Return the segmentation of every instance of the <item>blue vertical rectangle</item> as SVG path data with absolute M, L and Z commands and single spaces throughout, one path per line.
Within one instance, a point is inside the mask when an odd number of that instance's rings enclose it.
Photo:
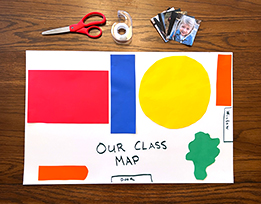
M 111 133 L 127 133 L 136 134 L 136 98 L 135 75 L 135 55 L 111 55 Z

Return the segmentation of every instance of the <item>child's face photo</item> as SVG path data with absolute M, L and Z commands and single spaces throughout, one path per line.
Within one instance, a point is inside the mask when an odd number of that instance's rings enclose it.
M 189 34 L 192 29 L 192 27 L 190 27 L 190 26 L 186 24 L 182 24 L 180 27 L 180 32 L 182 36 L 185 36 Z
M 175 18 L 175 21 L 170 30 L 170 32 L 167 36 L 168 41 L 169 40 L 173 40 L 186 45 L 191 46 L 192 46 L 193 43 L 197 32 L 201 22 L 201 20 L 198 20 L 193 17 L 192 17 L 179 13 L 178 12 Z

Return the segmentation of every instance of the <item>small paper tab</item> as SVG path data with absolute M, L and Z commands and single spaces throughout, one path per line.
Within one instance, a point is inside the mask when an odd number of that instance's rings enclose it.
M 233 142 L 233 124 L 232 126 L 233 118 L 233 111 L 232 107 L 228 107 L 224 109 L 224 117 L 223 121 L 224 137 L 224 142 Z

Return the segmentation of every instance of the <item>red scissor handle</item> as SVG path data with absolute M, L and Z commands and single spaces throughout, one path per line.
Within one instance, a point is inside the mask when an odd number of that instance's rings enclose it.
M 74 24 L 69 26 L 70 30 L 70 32 L 75 32 L 85 34 L 90 37 L 93 38 L 97 38 L 101 36 L 102 32 L 101 28 L 97 26 L 105 24 L 106 20 L 106 18 L 102 13 L 98 12 L 90 12 L 81 19 L 78 24 Z M 86 23 L 83 22 L 89 17 L 94 15 L 97 16 L 101 16 L 102 18 L 102 20 L 100 21 L 94 21 L 86 24 Z M 90 35 L 89 31 L 92 29 L 98 29 L 99 31 L 100 32 L 96 35 Z

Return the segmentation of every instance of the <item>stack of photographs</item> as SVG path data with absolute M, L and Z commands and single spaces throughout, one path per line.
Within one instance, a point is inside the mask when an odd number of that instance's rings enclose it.
M 160 35 L 164 42 L 168 42 L 169 40 L 173 40 L 189 46 L 192 46 L 199 27 L 202 20 L 198 20 L 191 16 L 188 16 L 186 11 L 181 11 L 181 9 L 175 9 L 173 6 L 172 8 L 168 8 L 168 9 L 151 18 L 151 21 L 157 31 Z

